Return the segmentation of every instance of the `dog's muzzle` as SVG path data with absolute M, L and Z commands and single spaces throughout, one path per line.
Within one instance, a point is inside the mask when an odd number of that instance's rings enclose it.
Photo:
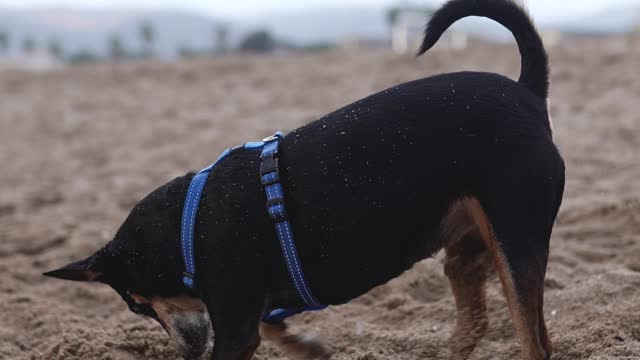
M 204 310 L 177 312 L 172 313 L 160 318 L 162 324 L 165 329 L 174 342 L 178 353 L 186 360 L 194 360 L 203 359 L 209 354 L 213 347 L 213 334 L 212 325 L 207 311 L 203 309 Z

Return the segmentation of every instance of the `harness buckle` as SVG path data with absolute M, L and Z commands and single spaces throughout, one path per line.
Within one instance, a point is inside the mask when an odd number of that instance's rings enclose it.
M 273 157 L 270 157 L 263 159 L 260 165 L 260 173 L 261 177 L 268 174 L 273 172 L 278 173 L 279 171 L 279 165 L 278 158 Z
M 265 142 L 265 143 L 274 141 L 282 138 L 283 136 L 282 132 L 279 131 L 274 134 L 270 136 L 263 139 L 262 141 Z
M 280 197 L 269 199 L 266 203 L 267 212 L 272 220 L 277 223 L 280 223 L 288 220 L 288 216 L 284 204 L 284 198 Z
M 228 151 L 233 154 L 234 153 L 245 150 L 245 145 L 243 144 L 244 145 L 238 145 L 233 147 Z

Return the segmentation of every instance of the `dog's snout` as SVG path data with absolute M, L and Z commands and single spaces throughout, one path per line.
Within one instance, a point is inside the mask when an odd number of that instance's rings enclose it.
M 213 344 L 213 333 L 210 319 L 206 311 L 193 311 L 189 312 L 183 312 L 171 314 L 167 322 L 167 331 L 175 343 L 178 351 L 185 359 L 199 359 L 212 350 Z
M 173 341 L 179 354 L 185 359 L 192 360 L 204 358 L 210 353 L 213 347 L 213 331 L 211 321 L 208 313 L 204 304 L 198 299 L 186 297 L 179 297 L 175 298 L 154 298 L 150 300 L 151 305 L 157 316 L 157 319 L 161 324 Z

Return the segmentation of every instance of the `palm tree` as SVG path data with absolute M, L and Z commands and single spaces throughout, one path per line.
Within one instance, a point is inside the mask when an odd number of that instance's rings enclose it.
M 228 49 L 228 28 L 225 24 L 220 24 L 215 27 L 214 31 L 215 41 L 214 48 L 216 54 L 223 55 L 227 53 Z
M 276 45 L 275 41 L 271 33 L 265 30 L 258 30 L 248 34 L 242 41 L 239 47 L 240 51 L 249 52 L 269 52 L 274 50 Z
M 113 34 L 109 37 L 108 44 L 108 49 L 109 57 L 113 60 L 119 60 L 125 57 L 125 50 L 121 39 L 118 34 Z
M 48 51 L 51 56 L 58 60 L 61 60 L 63 56 L 63 48 L 61 42 L 57 39 L 53 38 L 49 40 L 48 47 Z
M 0 53 L 3 54 L 7 54 L 9 50 L 10 41 L 9 40 L 9 32 L 3 29 L 1 30 L 0 31 Z
M 32 55 L 36 48 L 35 41 L 31 36 L 27 36 L 23 38 L 22 43 L 22 50 L 24 54 L 28 55 Z
M 143 46 L 142 53 L 144 57 L 148 57 L 153 55 L 153 45 L 155 38 L 155 32 L 153 26 L 150 22 L 146 21 L 140 24 L 139 33 Z
M 194 53 L 192 49 L 190 49 L 187 45 L 183 44 L 179 44 L 177 47 L 177 51 L 178 55 L 181 59 L 186 59 L 192 57 L 193 57 Z

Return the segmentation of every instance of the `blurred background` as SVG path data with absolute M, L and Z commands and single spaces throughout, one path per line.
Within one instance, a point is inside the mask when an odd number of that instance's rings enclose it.
M 4 0 L 0 5 L 0 64 L 35 69 L 46 69 L 66 65 L 92 62 L 125 61 L 153 58 L 165 61 L 176 61 L 182 58 L 222 55 L 236 52 L 315 51 L 339 48 L 391 48 L 399 53 L 414 52 L 426 16 L 443 1 L 398 2 L 393 0 L 307 1 L 282 0 L 265 2 L 254 0 L 227 1 L 223 2 L 166 0 L 123 1 L 39 0 Z M 528 4 L 547 42 L 552 43 L 590 36 L 605 36 L 640 31 L 640 3 L 636 0 L 600 0 L 570 1 L 536 0 Z M 470 41 L 504 41 L 510 39 L 506 31 L 483 20 L 466 20 L 456 26 L 456 32 L 446 40 L 450 46 L 463 47 Z
M 160 325 L 132 314 L 116 293 L 102 286 L 44 279 L 41 273 L 86 256 L 108 243 L 137 200 L 168 180 L 208 165 L 224 148 L 301 126 L 354 101 L 397 84 L 440 73 L 464 70 L 490 71 L 517 79 L 521 59 L 511 34 L 493 21 L 473 18 L 460 21 L 424 57 L 414 57 L 427 18 L 443 1 L 405 2 L 392 0 L 234 1 L 177 0 L 101 1 L 63 0 L 0 0 L 0 359 L 58 359 L 99 360 L 176 359 L 176 353 Z M 640 101 L 640 1 L 608 0 L 526 0 L 549 51 L 552 75 L 551 112 L 555 125 L 553 136 L 568 166 L 565 198 L 554 230 L 545 287 L 545 315 L 554 345 L 554 360 L 640 359 Z M 446 344 L 455 324 L 455 304 L 441 265 L 442 255 L 436 255 L 394 280 L 345 305 L 298 317 L 291 322 L 293 332 L 311 332 L 321 337 L 336 354 L 332 360 L 402 360 L 449 359 Z M 488 287 L 489 331 L 470 360 L 518 359 L 520 352 L 499 282 L 493 278 Z M 283 359 L 282 352 L 265 340 L 255 360 Z M 427 116 L 424 121 L 447 121 Z

